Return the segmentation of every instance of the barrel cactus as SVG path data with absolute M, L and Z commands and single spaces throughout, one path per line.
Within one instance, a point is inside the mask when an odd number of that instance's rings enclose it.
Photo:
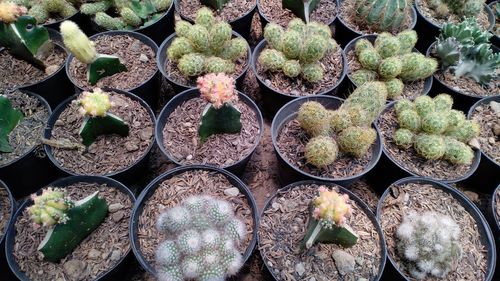
M 356 23 L 362 27 L 378 32 L 387 31 L 396 31 L 401 30 L 406 19 L 409 16 L 413 1 L 409 0 L 355 0 Z

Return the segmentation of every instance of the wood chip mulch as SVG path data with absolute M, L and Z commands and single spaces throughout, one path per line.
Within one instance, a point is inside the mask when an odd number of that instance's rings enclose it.
M 479 123 L 481 127 L 481 131 L 480 135 L 477 139 L 479 142 L 481 151 L 487 155 L 492 159 L 498 164 L 500 164 L 500 113 L 496 113 L 492 108 L 490 104 L 483 104 L 476 107 L 471 117 Z
M 445 71 L 438 70 L 435 74 L 445 85 L 458 92 L 474 96 L 478 96 L 481 97 L 498 95 L 500 92 L 500 80 L 492 80 L 488 86 L 482 86 L 475 81 L 471 78 L 463 76 L 457 79 L 449 70 Z
M 411 172 L 420 176 L 433 178 L 439 180 L 448 180 L 450 181 L 461 177 L 468 173 L 472 165 L 455 165 L 443 159 L 435 160 L 426 160 L 417 154 L 413 147 L 407 149 L 403 149 L 397 146 L 393 141 L 392 137 L 395 131 L 399 128 L 395 111 L 392 106 L 382 112 L 378 119 L 377 124 L 381 133 L 383 143 L 386 153 L 400 165 L 411 171 Z
M 129 136 L 123 137 L 116 135 L 109 135 L 99 136 L 94 144 L 89 147 L 87 151 L 82 152 L 76 149 L 52 148 L 52 152 L 55 158 L 61 166 L 75 173 L 89 175 L 104 175 L 125 169 L 133 164 L 146 153 L 153 141 L 154 123 L 146 109 L 139 102 L 120 94 L 111 91 L 110 97 L 111 101 L 115 105 L 111 108 L 110 112 L 121 118 L 128 124 L 130 129 Z M 84 118 L 78 111 L 79 106 L 75 103 L 70 103 L 66 109 L 61 113 L 52 130 L 52 140 L 68 139 L 72 143 L 80 143 L 80 138 L 79 131 Z
M 215 16 L 218 20 L 222 20 L 228 22 L 233 21 L 241 17 L 250 12 L 252 8 L 256 6 L 256 0 L 233 0 L 227 2 L 224 6 L 221 11 L 216 11 L 209 7 L 213 11 Z M 179 6 L 180 8 L 178 12 L 183 16 L 193 21 L 196 17 L 197 11 L 202 7 L 207 7 L 202 5 L 200 0 L 179 0 Z
M 114 213 L 109 213 L 101 225 L 77 246 L 74 251 L 57 263 L 43 261 L 41 254 L 37 248 L 45 236 L 47 231 L 42 227 L 35 229 L 28 210 L 26 208 L 15 222 L 16 234 L 13 255 L 21 270 L 27 275 L 30 280 L 57 280 L 80 281 L 94 280 L 98 276 L 117 264 L 130 248 L 129 229 L 129 220 L 131 215 L 133 203 L 128 195 L 113 187 L 91 183 L 77 183 L 65 188 L 72 200 L 76 201 L 84 198 L 98 190 L 101 197 L 107 200 L 108 205 L 119 204 L 123 206 Z
M 319 187 L 318 185 L 302 185 L 287 191 L 280 191 L 265 211 L 260 223 L 259 234 L 260 243 L 259 249 L 265 261 L 274 273 L 278 280 L 325 280 L 359 280 L 363 278 L 371 280 L 377 276 L 381 260 L 380 237 L 374 225 L 369 216 L 374 214 L 365 213 L 353 200 L 349 200 L 354 212 L 345 222 L 350 225 L 359 236 L 357 244 L 350 248 L 343 248 L 335 244 L 328 244 L 318 243 L 308 250 L 302 252 L 299 248 L 307 228 L 309 204 L 314 197 Z M 344 275 L 340 274 L 331 254 L 336 250 L 342 250 L 355 257 L 356 262 L 354 271 Z M 301 263 L 305 271 L 300 273 L 297 269 Z
M 487 264 L 487 249 L 482 239 L 484 239 L 478 229 L 477 222 L 461 203 L 448 193 L 429 184 L 418 184 L 410 183 L 391 187 L 393 195 L 389 195 L 383 202 L 380 217 L 380 222 L 385 235 L 388 249 L 388 253 L 393 259 L 409 280 L 417 280 L 413 278 L 410 278 L 402 260 L 397 253 L 396 240 L 396 232 L 403 219 L 404 215 L 411 211 L 415 211 L 419 213 L 427 211 L 434 211 L 449 216 L 459 225 L 461 232 L 459 240 L 463 251 L 463 255 L 457 265 L 456 269 L 450 272 L 446 277 L 441 279 L 433 277 L 427 276 L 426 280 L 433 281 L 443 280 L 447 281 L 462 280 L 484 280 L 486 276 Z
M 429 0 L 415 0 L 415 4 L 426 19 L 437 25 L 442 25 L 448 22 L 455 23 L 459 23 L 463 20 L 459 16 L 450 13 L 449 17 L 445 18 L 436 18 L 436 12 L 430 8 L 428 4 Z M 490 24 L 488 18 L 488 14 L 483 10 L 475 17 L 478 21 L 479 25 L 485 29 L 489 27 Z
M 360 198 L 363 202 L 367 204 L 371 211 L 375 214 L 377 209 L 377 205 L 379 201 L 380 198 L 366 180 L 361 179 L 351 184 L 348 188 L 350 191 Z
M 259 4 L 260 6 L 260 10 L 265 17 L 271 22 L 281 25 L 282 27 L 286 27 L 289 21 L 296 17 L 289 9 L 283 8 L 281 0 L 260 0 Z M 312 21 L 316 21 L 325 24 L 330 24 L 337 15 L 337 9 L 335 0 L 319 0 L 317 7 L 313 11 L 310 17 Z
M 151 47 L 143 43 L 139 39 L 126 35 L 102 35 L 92 40 L 95 42 L 96 51 L 101 54 L 112 55 L 118 56 L 123 64 L 127 66 L 127 71 L 119 73 L 100 79 L 95 86 L 90 85 L 87 79 L 87 65 L 74 58 L 71 60 L 69 73 L 74 81 L 80 88 L 87 90 L 97 87 L 106 87 L 124 90 L 129 90 L 137 87 L 151 78 L 157 72 L 156 58 L 156 54 Z
M 221 167 L 225 167 L 233 164 L 241 160 L 251 153 L 259 141 L 260 132 L 259 121 L 256 114 L 250 106 L 240 100 L 235 105 L 241 112 L 241 116 L 242 130 L 237 134 L 218 134 L 210 136 L 205 142 L 201 142 L 198 135 L 198 129 L 201 119 L 201 115 L 208 102 L 202 98 L 194 98 L 184 102 L 173 111 L 168 118 L 165 126 L 163 129 L 163 144 L 173 159 L 184 164 L 211 164 Z
M 10 218 L 11 213 L 10 215 L 11 202 L 6 189 L 2 187 L 0 187 L 0 239 L 1 241 L 8 225 Z

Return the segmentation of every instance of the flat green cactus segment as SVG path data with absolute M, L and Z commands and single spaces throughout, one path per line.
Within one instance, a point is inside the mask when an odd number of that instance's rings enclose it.
M 120 118 L 112 114 L 107 113 L 105 117 L 86 117 L 83 123 L 79 133 L 82 139 L 82 144 L 88 147 L 89 146 L 96 141 L 97 137 L 101 135 L 117 134 L 123 137 L 128 136 L 129 132 L 129 126 Z
M 23 118 L 22 112 L 13 108 L 10 100 L 6 97 L 0 95 L 0 153 L 8 153 L 13 151 L 13 150 L 8 141 L 8 137 L 10 133 L 17 125 Z
M 301 18 L 304 22 L 309 23 L 310 19 L 309 20 L 310 15 L 314 10 L 317 6 L 319 2 L 319 0 L 282 0 L 282 7 L 286 8 L 292 11 L 296 16 Z
M 62 224 L 58 224 L 48 232 L 46 236 L 38 248 L 43 254 L 45 260 L 52 262 L 57 262 L 73 251 L 79 244 L 84 239 L 98 227 L 103 221 L 107 215 L 108 211 L 108 206 L 106 200 L 98 196 L 98 192 L 96 192 L 80 201 L 76 202 L 75 206 L 68 211 L 68 219 L 66 223 Z
M 89 64 L 87 72 L 87 76 L 88 80 L 91 85 L 95 85 L 99 80 L 105 77 L 110 76 L 122 72 L 127 71 L 127 67 L 123 64 L 121 62 L 119 58 L 115 56 L 99 54 L 97 59 L 93 63 Z
M 221 11 L 224 6 L 230 0 L 201 0 L 200 2 L 205 6 L 212 7 L 214 10 Z
M 0 46 L 6 47 L 12 55 L 28 62 L 38 67 L 43 69 L 45 68 L 44 64 L 40 59 L 52 46 L 47 29 L 45 27 L 36 25 L 36 19 L 30 16 L 20 16 L 16 22 L 8 24 L 0 22 Z
M 202 114 L 202 118 L 200 126 L 198 132 L 201 141 L 205 141 L 208 137 L 214 134 L 225 133 L 238 133 L 241 131 L 242 125 L 240 120 L 241 112 L 233 106 L 226 103 L 220 109 L 216 109 L 210 104 L 205 108 Z

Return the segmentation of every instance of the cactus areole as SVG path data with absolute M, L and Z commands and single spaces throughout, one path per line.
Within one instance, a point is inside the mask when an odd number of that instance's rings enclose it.
M 310 21 L 310 15 L 316 8 L 319 2 L 319 0 L 282 0 L 282 7 L 288 9 L 293 12 L 296 16 L 301 18 L 301 19 L 307 23 L 311 22 Z
M 8 153 L 14 151 L 10 145 L 8 140 L 9 140 L 8 136 L 21 120 L 22 120 L 23 116 L 22 112 L 13 108 L 11 102 L 7 97 L 0 95 L 0 153 Z

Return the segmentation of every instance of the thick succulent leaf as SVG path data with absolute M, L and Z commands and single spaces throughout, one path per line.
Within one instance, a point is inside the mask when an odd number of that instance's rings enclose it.
M 11 103 L 9 99 L 4 96 L 0 96 L 0 152 L 7 153 L 12 152 L 12 148 L 8 141 L 8 137 L 11 132 L 23 118 L 22 112 L 13 108 Z
M 121 62 L 119 58 L 115 56 L 105 55 L 99 54 L 97 59 L 92 63 L 88 65 L 87 76 L 88 81 L 91 85 L 95 85 L 99 80 L 105 77 L 110 76 L 122 72 L 127 71 L 127 67 L 123 64 Z
M 128 136 L 129 132 L 129 126 L 120 118 L 112 114 L 108 113 L 105 117 L 86 117 L 80 129 L 79 133 L 82 139 L 82 144 L 88 147 L 89 146 L 96 141 L 97 137 L 102 135 L 117 134 L 123 137 Z
M 241 131 L 242 125 L 240 120 L 241 112 L 233 106 L 226 103 L 221 108 L 217 109 L 210 104 L 206 107 L 202 114 L 202 118 L 200 126 L 198 132 L 201 140 L 204 141 L 210 136 L 214 134 L 225 133 L 237 133 Z
M 300 18 L 307 23 L 309 23 L 310 19 L 310 15 L 314 10 L 319 2 L 319 0 L 282 0 L 282 7 L 286 8 L 292 11 L 296 16 Z

